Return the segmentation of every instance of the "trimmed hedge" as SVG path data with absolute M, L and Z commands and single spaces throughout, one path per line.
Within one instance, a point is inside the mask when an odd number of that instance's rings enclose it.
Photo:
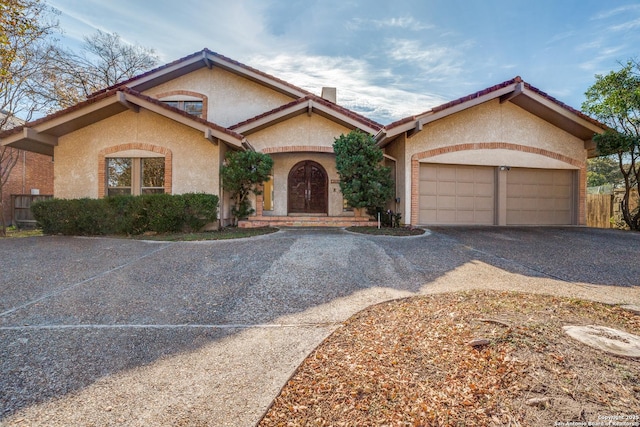
M 136 235 L 149 231 L 163 233 L 167 232 L 198 231 L 207 224 L 216 221 L 219 198 L 215 195 L 200 193 L 188 193 L 179 195 L 158 194 L 135 196 L 114 196 L 101 199 L 49 199 L 36 202 L 31 207 L 33 215 L 45 234 L 86 235 L 96 235 L 119 234 Z

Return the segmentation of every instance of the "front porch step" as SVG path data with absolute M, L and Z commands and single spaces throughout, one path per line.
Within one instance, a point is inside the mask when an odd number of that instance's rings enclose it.
M 373 225 L 374 222 L 367 217 L 343 216 L 329 217 L 331 216 L 254 216 L 238 222 L 238 227 L 242 228 L 273 227 L 340 227 L 363 226 Z

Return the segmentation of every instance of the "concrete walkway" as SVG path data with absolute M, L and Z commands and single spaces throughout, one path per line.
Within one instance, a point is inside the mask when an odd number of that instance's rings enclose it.
M 640 234 L 577 228 L 435 228 L 424 236 L 407 238 L 372 237 L 335 230 L 292 229 L 257 238 L 219 242 L 161 243 L 98 238 L 50 237 L 0 240 L 0 343 L 0 426 L 126 425 L 130 426 L 169 425 L 253 426 L 304 358 L 348 317 L 372 304 L 399 297 L 476 288 L 538 292 L 591 299 L 611 303 L 640 304 Z

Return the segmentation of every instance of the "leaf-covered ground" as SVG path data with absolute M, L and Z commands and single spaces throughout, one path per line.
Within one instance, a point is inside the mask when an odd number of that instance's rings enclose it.
M 640 334 L 640 317 L 618 307 L 578 300 L 528 294 L 476 291 L 411 298 L 376 305 L 352 317 L 309 356 L 282 390 L 262 420 L 259 426 L 430 426 L 435 425 L 474 426 L 502 425 L 521 426 L 548 426 L 575 421 L 600 423 L 608 416 L 624 416 L 623 420 L 640 424 L 640 392 L 640 360 L 614 356 L 588 347 L 564 334 L 561 326 L 595 324 L 619 329 L 636 335 Z M 487 339 L 488 345 L 474 347 L 468 343 L 475 339 Z

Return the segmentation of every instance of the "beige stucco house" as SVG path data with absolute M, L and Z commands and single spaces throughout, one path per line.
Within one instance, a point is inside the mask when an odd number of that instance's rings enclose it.
M 227 150 L 255 150 L 271 155 L 274 161 L 272 179 L 264 185 L 264 194 L 252 200 L 257 213 L 242 225 L 347 225 L 364 223 L 368 218 L 358 217 L 342 200 L 332 147 L 335 138 L 356 128 L 374 136 L 385 153 L 385 163 L 391 167 L 396 181 L 396 197 L 389 206 L 403 214 L 404 222 L 416 225 L 446 224 L 533 225 L 585 225 L 586 159 L 593 148 L 592 135 L 603 131 L 604 126 L 517 78 L 385 126 L 336 104 L 336 89 L 324 87 L 320 97 L 267 74 L 205 49 L 93 95 L 87 101 L 0 135 L 1 144 L 54 156 L 54 195 L 60 198 L 101 197 L 116 194 L 207 192 L 221 196 L 221 222 L 230 223 L 230 202 L 222 188 L 219 172 Z

